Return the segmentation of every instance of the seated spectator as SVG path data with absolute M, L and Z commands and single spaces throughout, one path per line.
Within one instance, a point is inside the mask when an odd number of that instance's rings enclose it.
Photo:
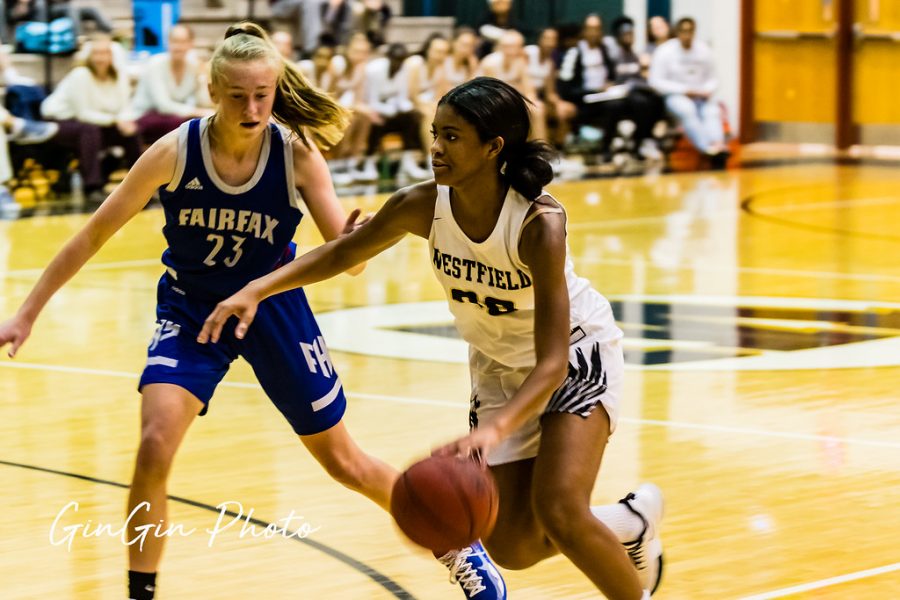
M 355 16 L 354 30 L 365 34 L 374 48 L 378 48 L 384 45 L 387 40 L 387 31 L 392 15 L 391 7 L 386 4 L 384 0 L 362 0 L 360 9 Z
M 14 174 L 9 151 L 8 142 L 13 142 L 19 144 L 36 144 L 48 141 L 55 136 L 59 127 L 54 123 L 37 122 L 16 117 L 0 107 L 0 218 L 14 217 L 19 214 L 21 207 L 14 199 L 7 184 Z
M 590 14 L 585 18 L 582 29 L 582 39 L 564 55 L 558 76 L 558 87 L 560 95 L 577 106 L 577 120 L 579 124 L 587 124 L 599 128 L 603 133 L 600 143 L 599 151 L 604 160 L 611 159 L 611 142 L 616 133 L 619 121 L 628 116 L 627 92 L 621 94 L 621 89 L 611 91 L 607 97 L 601 94 L 610 90 L 615 81 L 615 68 L 602 41 L 602 20 L 598 14 Z
M 73 6 L 69 0 L 10 0 L 6 5 L 6 19 L 8 26 L 13 26 L 21 22 L 34 21 L 44 22 L 66 17 L 72 19 L 75 36 L 82 35 L 84 21 L 90 21 L 98 31 L 108 33 L 112 31 L 112 23 L 96 8 L 89 6 Z
M 647 22 L 647 39 L 646 44 L 642 58 L 642 62 L 649 67 L 649 61 L 655 51 L 660 45 L 673 38 L 671 27 L 668 21 L 665 17 L 656 15 L 650 18 Z
M 323 20 L 325 12 L 329 4 L 329 0 L 270 0 L 272 17 L 277 20 L 286 21 L 294 39 L 301 40 L 304 53 L 311 53 L 315 50 L 324 31 Z
M 14 174 L 13 168 L 10 160 L 7 136 L 4 128 L 0 127 L 0 218 L 15 218 L 21 210 L 21 206 L 15 201 L 9 188 L 8 183 Z
M 57 123 L 40 121 L 19 117 L 0 107 L 0 126 L 4 133 L 6 140 L 21 145 L 39 144 L 49 141 L 55 136 L 59 129 Z
M 353 116 L 342 140 L 331 152 L 333 160 L 331 166 L 334 183 L 338 185 L 346 185 L 354 181 L 376 181 L 379 173 L 375 170 L 358 170 L 367 147 L 372 120 L 371 112 L 364 102 L 365 78 L 365 70 L 371 54 L 371 46 L 366 36 L 360 32 L 353 35 L 344 55 L 337 55 L 331 60 L 334 76 L 328 91 L 336 97 L 342 106 L 352 110 Z
M 209 93 L 209 88 L 211 79 L 210 64 L 212 51 L 206 48 L 194 49 L 193 55 L 197 62 L 198 82 L 196 98 L 196 103 L 198 108 L 214 109 L 215 105 Z
M 99 37 L 87 43 L 83 49 L 83 66 L 77 66 L 64 77 L 54 92 L 43 101 L 41 110 L 44 117 L 58 122 L 59 130 L 54 140 L 56 144 L 72 149 L 77 154 L 85 191 L 91 201 L 101 201 L 106 197 L 102 192 L 105 181 L 101 168 L 101 152 L 114 145 L 123 148 L 127 165 L 132 165 L 138 158 L 141 146 L 136 122 L 129 118 L 130 106 L 129 84 L 114 65 L 111 41 L 108 37 Z
M 723 166 L 727 155 L 720 106 L 713 96 L 718 85 L 714 72 L 713 57 L 709 47 L 703 42 L 694 39 L 696 26 L 693 18 L 681 18 L 676 25 L 677 38 L 667 41 L 658 47 L 651 61 L 649 82 L 664 98 L 666 109 L 683 127 L 685 134 L 696 149 L 710 157 L 715 157 L 715 166 Z
M 398 175 L 399 179 L 423 180 L 431 177 L 431 171 L 422 168 L 417 162 L 417 155 L 424 155 L 428 153 L 428 148 L 423 146 L 420 134 L 421 122 L 421 115 L 408 97 L 408 88 L 406 76 L 403 66 L 408 54 L 405 45 L 398 43 L 390 45 L 385 56 L 374 59 L 366 66 L 365 89 L 365 102 L 371 112 L 373 125 L 369 136 L 367 164 L 363 171 L 375 169 L 376 155 L 380 141 L 387 133 L 399 133 L 403 141 L 403 149 Z
M 200 107 L 198 100 L 200 65 L 192 53 L 194 38 L 193 30 L 185 24 L 179 24 L 170 29 L 167 52 L 155 55 L 147 61 L 131 102 L 131 118 L 136 119 L 143 142 L 149 145 L 190 118 L 212 115 L 212 109 Z
M 40 104 L 46 96 L 44 89 L 33 80 L 20 74 L 15 68 L 5 50 L 0 50 L 0 82 L 5 88 L 5 104 L 10 113 L 23 119 L 40 120 Z
M 293 41 L 293 36 L 290 32 L 282 30 L 275 31 L 269 36 L 272 43 L 284 59 L 290 62 L 295 62 L 295 51 Z
M 613 24 L 613 36 L 603 39 L 615 70 L 615 84 L 628 84 L 631 88 L 626 97 L 629 105 L 629 112 L 635 124 L 634 142 L 641 157 L 653 160 L 660 160 L 662 155 L 652 135 L 653 128 L 657 123 L 665 118 L 665 108 L 661 97 L 649 85 L 643 75 L 640 59 L 633 49 L 634 35 L 634 23 L 631 18 L 624 16 L 616 19 Z
M 385 44 L 387 27 L 392 15 L 390 7 L 382 0 L 330 0 L 323 21 L 323 29 L 335 37 L 339 45 L 347 44 L 352 35 L 363 32 L 374 48 Z
M 470 80 L 475 77 L 479 67 L 479 62 L 475 52 L 478 41 L 475 30 L 468 27 L 460 27 L 455 30 L 450 53 L 445 62 L 444 74 L 445 78 L 445 89 L 441 91 L 441 96 L 454 87 Z
M 539 99 L 544 103 L 549 141 L 559 148 L 563 147 L 571 127 L 571 123 L 576 115 L 576 105 L 562 99 L 556 89 L 557 69 L 557 61 L 559 38 L 558 32 L 555 28 L 549 27 L 540 32 L 537 45 L 529 45 L 525 47 L 525 52 L 528 62 L 528 75 Z
M 546 139 L 546 122 L 543 102 L 538 99 L 537 93 L 528 74 L 528 60 L 524 51 L 524 37 L 518 31 L 508 30 L 503 33 L 497 45 L 498 51 L 491 53 L 482 60 L 480 67 L 480 71 L 482 75 L 495 78 L 507 83 L 516 89 L 531 102 L 529 109 L 531 113 L 531 138 Z
M 428 37 L 419 53 L 412 55 L 403 63 L 407 74 L 408 89 L 407 96 L 422 116 L 420 133 L 423 147 L 430 148 L 432 140 L 431 128 L 439 99 L 447 88 L 445 67 L 450 47 L 449 43 L 441 34 L 433 34 Z M 430 151 L 426 159 L 430 169 Z
M 504 32 L 511 29 L 523 32 L 523 29 L 513 16 L 512 11 L 513 0 L 488 0 L 489 8 L 487 13 L 478 25 L 477 30 L 482 40 L 476 55 L 481 59 L 494 51 L 494 47 Z
M 330 90 L 335 75 L 333 71 L 332 62 L 335 56 L 335 47 L 331 45 L 320 45 L 314 52 L 311 58 L 302 60 L 298 64 L 299 69 L 311 84 L 322 90 Z

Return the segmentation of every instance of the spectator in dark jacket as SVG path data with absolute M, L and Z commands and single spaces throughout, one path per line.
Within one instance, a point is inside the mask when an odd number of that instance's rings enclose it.
M 615 83 L 628 85 L 630 89 L 626 98 L 630 115 L 636 126 L 634 137 L 635 146 L 642 157 L 655 160 L 662 158 L 661 154 L 655 141 L 652 136 L 652 130 L 656 123 L 665 118 L 665 108 L 662 97 L 652 89 L 643 74 L 640 57 L 633 51 L 634 35 L 634 21 L 625 15 L 616 19 L 612 24 L 613 35 L 603 39 L 604 43 L 615 69 Z
M 598 14 L 590 14 L 585 18 L 582 30 L 582 36 L 577 45 L 569 49 L 564 56 L 558 73 L 558 91 L 563 98 L 577 106 L 577 123 L 588 124 L 599 128 L 603 133 L 600 150 L 603 155 L 609 155 L 611 141 L 615 134 L 619 121 L 628 116 L 628 105 L 622 88 L 612 89 L 616 79 L 615 66 L 602 42 L 602 20 Z
M 478 25 L 477 30 L 482 40 L 477 52 L 478 59 L 482 59 L 495 50 L 495 45 L 506 30 L 513 29 L 524 33 L 523 29 L 515 19 L 512 12 L 513 0 L 488 0 L 489 8 L 488 12 Z
M 384 0 L 330 0 L 323 19 L 324 29 L 335 37 L 339 45 L 346 45 L 354 33 L 364 33 L 373 47 L 377 48 L 385 43 L 387 26 L 392 16 L 390 7 L 385 4 Z

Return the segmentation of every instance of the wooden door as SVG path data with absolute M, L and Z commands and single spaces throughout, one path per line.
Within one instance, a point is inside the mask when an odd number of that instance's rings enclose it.
M 755 0 L 753 15 L 755 25 L 752 51 L 754 56 L 753 81 L 753 110 L 758 140 L 831 143 L 835 140 L 837 105 L 837 46 L 836 39 L 838 12 L 837 2 L 832 0 Z
M 860 144 L 900 145 L 900 104 L 897 100 L 900 95 L 900 81 L 897 76 L 900 65 L 900 3 L 895 0 L 855 0 L 854 46 L 853 63 L 852 117 Z

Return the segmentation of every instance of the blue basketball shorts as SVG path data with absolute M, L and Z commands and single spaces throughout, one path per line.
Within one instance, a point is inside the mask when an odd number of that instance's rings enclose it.
M 271 297 L 260 303 L 257 313 L 243 341 L 234 337 L 237 318 L 228 319 L 218 343 L 198 344 L 197 338 L 204 321 L 217 303 L 194 297 L 180 289 L 167 274 L 160 279 L 157 292 L 157 329 L 148 347 L 148 359 L 139 384 L 139 390 L 148 384 L 165 383 L 181 386 L 205 404 L 200 416 L 206 413 L 215 388 L 227 372 L 232 361 L 241 356 L 251 365 L 262 388 L 299 436 L 325 431 L 340 421 L 346 409 L 346 401 L 341 382 L 335 371 L 323 338 L 302 289 L 291 290 Z

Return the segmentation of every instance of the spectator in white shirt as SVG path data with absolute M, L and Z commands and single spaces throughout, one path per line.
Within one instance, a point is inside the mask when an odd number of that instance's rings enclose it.
M 168 52 L 155 55 L 149 59 L 139 81 L 131 104 L 133 112 L 131 116 L 137 120 L 142 141 L 149 144 L 176 128 L 183 122 L 191 118 L 211 115 L 213 110 L 199 106 L 198 97 L 200 93 L 200 64 L 193 55 L 194 32 L 187 25 L 179 24 L 172 28 L 169 35 Z
M 727 156 L 720 107 L 713 95 L 717 87 L 711 50 L 705 43 L 694 39 L 696 26 L 693 18 L 681 18 L 676 25 L 676 37 L 660 45 L 653 55 L 650 67 L 649 81 L 651 86 L 664 96 L 666 108 L 671 115 L 681 123 L 688 138 L 698 150 L 724 164 L 723 157 Z
M 571 123 L 576 115 L 576 105 L 562 99 L 557 91 L 556 85 L 559 42 L 559 34 L 557 29 L 549 27 L 541 31 L 536 45 L 525 46 L 525 53 L 528 59 L 528 73 L 538 97 L 544 103 L 549 141 L 559 148 L 563 147 L 571 127 Z
M 447 91 L 452 88 L 474 78 L 478 69 L 479 63 L 476 53 L 478 39 L 475 29 L 463 26 L 456 29 L 452 40 L 450 53 L 445 62 L 444 74 Z
M 140 155 L 141 147 L 137 124 L 130 116 L 130 97 L 129 83 L 114 64 L 110 37 L 102 36 L 89 41 L 83 49 L 84 66 L 77 66 L 64 77 L 54 92 L 42 102 L 41 110 L 44 117 L 58 122 L 60 128 L 53 142 L 77 152 L 85 189 L 90 200 L 103 201 L 100 192 L 105 182 L 100 163 L 100 152 L 112 146 L 123 147 L 128 166 L 132 165 Z
M 673 38 L 670 23 L 664 16 L 656 15 L 647 20 L 647 28 L 646 43 L 642 60 L 645 67 L 649 66 L 650 59 L 660 45 Z
M 337 55 L 331 61 L 334 77 L 328 90 L 344 107 L 352 110 L 353 116 L 341 142 L 332 151 L 333 160 L 331 166 L 334 183 L 338 185 L 346 185 L 354 181 L 368 181 L 377 180 L 379 174 L 373 170 L 359 170 L 365 152 L 374 115 L 364 102 L 365 70 L 371 55 L 371 45 L 366 35 L 362 33 L 352 34 L 344 55 Z
M 269 39 L 284 59 L 290 62 L 294 62 L 295 58 L 295 51 L 294 47 L 293 36 L 290 32 L 282 30 L 272 32 Z
M 332 45 L 322 45 L 316 48 L 310 59 L 301 60 L 298 64 L 299 69 L 312 85 L 322 90 L 329 90 L 335 77 L 333 70 L 332 61 L 335 56 L 335 47 Z
M 429 150 L 423 147 L 420 132 L 422 117 L 408 97 L 407 73 L 403 67 L 408 55 L 405 44 L 395 43 L 389 46 L 385 56 L 374 59 L 366 66 L 365 89 L 365 102 L 372 114 L 373 125 L 369 135 L 367 163 L 363 171 L 374 170 L 376 161 L 375 156 L 381 139 L 388 133 L 399 133 L 403 142 L 403 150 L 398 177 L 414 180 L 423 180 L 431 177 L 431 171 L 421 168 L 417 162 L 417 155 L 424 155 Z
M 419 53 L 411 55 L 404 63 L 404 68 L 407 72 L 408 90 L 407 95 L 422 115 L 421 137 L 423 147 L 430 148 L 432 139 L 431 128 L 438 102 L 444 93 L 449 90 L 446 79 L 446 60 L 449 54 L 450 46 L 448 40 L 438 33 L 428 36 Z M 430 162 L 430 152 L 425 159 Z
M 530 77 L 528 59 L 524 50 L 524 37 L 520 32 L 513 30 L 506 30 L 501 36 L 496 46 L 498 50 L 486 56 L 481 62 L 480 69 L 482 75 L 496 78 L 512 86 L 530 101 L 529 110 L 531 114 L 531 133 L 529 137 L 533 139 L 546 139 L 546 121 L 544 105 L 538 98 Z

